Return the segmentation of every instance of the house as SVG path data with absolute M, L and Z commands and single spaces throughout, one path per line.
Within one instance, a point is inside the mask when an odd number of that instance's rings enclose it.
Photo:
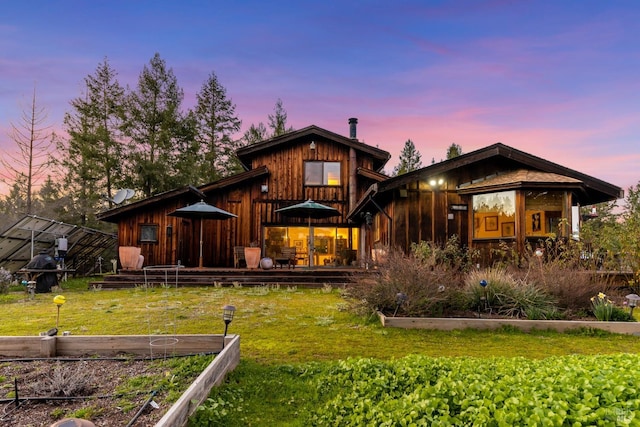
M 528 242 L 536 245 L 539 240 L 549 237 L 569 237 L 578 233 L 580 224 L 579 207 L 610 201 L 625 197 L 621 188 L 584 174 L 502 144 L 499 143 L 402 175 L 374 183 L 346 218 L 355 220 L 364 216 L 370 218 L 370 253 L 375 256 L 377 247 L 398 247 L 408 252 L 413 242 L 427 241 L 442 244 L 456 234 L 464 246 L 478 250 L 484 265 L 492 264 L 492 249 L 498 248 L 501 243 L 512 244 L 521 254 Z
M 347 217 L 371 185 L 387 179 L 381 172 L 390 158 L 389 152 L 359 142 L 356 136 L 357 118 L 349 120 L 349 137 L 342 136 L 314 125 L 238 149 L 237 156 L 247 171 L 196 188 L 189 186 L 160 194 L 103 212 L 98 219 L 118 224 L 118 246 L 139 246 L 146 265 L 173 265 L 198 266 L 200 220 L 174 217 L 167 215 L 177 209 L 201 200 L 234 214 L 237 218 L 222 220 L 203 220 L 203 265 L 209 267 L 228 267 L 234 265 L 234 247 L 255 245 L 261 248 L 262 256 L 277 258 L 285 247 L 296 247 L 297 265 L 333 266 L 353 264 L 361 254 L 365 235 L 360 232 L 361 222 L 349 221 Z M 310 199 L 338 210 L 341 215 L 327 219 L 289 218 L 275 211 Z
M 175 210 L 202 200 L 234 214 L 236 218 L 221 220 L 203 220 L 203 265 L 209 267 L 229 267 L 234 265 L 234 247 L 258 246 L 263 257 L 281 258 L 283 248 L 296 247 L 296 265 L 321 266 L 362 265 L 391 246 L 409 251 L 412 243 L 424 240 L 442 244 L 455 234 L 464 246 L 477 249 L 487 265 L 491 263 L 491 250 L 506 241 L 522 251 L 527 243 L 551 236 L 568 237 L 579 231 L 578 207 L 623 198 L 623 192 L 619 187 L 499 143 L 396 177 L 388 177 L 381 172 L 390 158 L 389 152 L 361 143 L 356 136 L 357 118 L 349 120 L 349 137 L 311 126 L 241 148 L 236 153 L 246 171 L 199 187 L 187 186 L 103 212 L 98 218 L 118 225 L 118 245 L 140 247 L 146 265 L 173 265 L 198 266 L 201 220 L 168 216 Z M 339 216 L 326 219 L 290 218 L 276 211 L 310 199 L 338 210 Z

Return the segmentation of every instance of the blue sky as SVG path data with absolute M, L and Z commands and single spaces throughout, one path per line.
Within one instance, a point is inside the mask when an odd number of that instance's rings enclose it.
M 386 171 L 391 171 L 407 138 L 413 140 L 425 165 L 443 158 L 450 143 L 459 144 L 466 153 L 498 141 L 627 189 L 640 181 L 640 4 L 633 0 L 520 1 L 236 1 L 67 1 L 0 0 L 0 150 L 16 149 L 7 134 L 11 124 L 19 123 L 24 104 L 30 102 L 35 84 L 38 104 L 48 112 L 47 123 L 62 133 L 62 120 L 71 100 L 81 95 L 83 81 L 106 57 L 124 86 L 135 87 L 141 71 L 157 51 L 174 72 L 185 93 L 184 108 L 193 107 L 195 94 L 213 71 L 236 107 L 244 132 L 251 124 L 266 123 L 278 98 L 282 99 L 291 126 L 298 129 L 312 124 L 348 136 L 348 117 L 358 117 L 358 138 L 393 154 Z

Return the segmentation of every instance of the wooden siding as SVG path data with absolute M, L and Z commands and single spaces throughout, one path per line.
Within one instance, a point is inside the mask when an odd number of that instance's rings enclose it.
M 375 161 L 360 152 L 355 158 L 355 168 L 350 165 L 350 147 L 331 140 L 320 138 L 316 136 L 305 137 L 274 149 L 259 151 L 252 159 L 251 170 L 263 169 L 269 172 L 252 176 L 243 180 L 225 180 L 228 184 L 219 186 L 214 183 L 200 187 L 206 196 L 206 202 L 237 215 L 237 218 L 222 220 L 202 220 L 203 238 L 203 265 L 209 267 L 224 267 L 233 265 L 233 246 L 249 246 L 254 242 L 261 246 L 264 238 L 262 234 L 264 225 L 308 225 L 307 218 L 290 218 L 274 212 L 278 209 L 310 199 L 335 208 L 342 214 L 338 217 L 311 221 L 313 225 L 353 227 L 346 217 L 350 209 L 348 197 L 350 183 L 356 182 L 356 197 L 361 198 L 372 181 L 372 177 L 359 174 L 350 180 L 349 172 L 355 175 L 358 168 L 370 169 Z M 140 246 L 145 259 L 144 265 L 174 265 L 179 262 L 188 267 L 196 267 L 199 261 L 199 246 L 200 220 L 167 216 L 170 212 L 198 201 L 192 192 L 162 199 L 156 203 L 145 205 L 144 209 L 136 209 L 118 219 L 119 246 Z M 318 161 L 341 162 L 340 186 L 305 186 L 304 181 L 304 161 Z M 158 229 L 158 242 L 140 242 L 140 224 L 156 225 Z M 309 144 L 313 140 L 316 145 L 316 150 L 310 150 Z
M 320 202 L 326 201 L 347 202 L 349 192 L 349 147 L 334 141 L 308 136 L 286 147 L 282 147 L 279 151 L 266 152 L 256 156 L 252 160 L 252 168 L 265 166 L 271 171 L 271 175 L 263 182 L 268 185 L 268 193 L 264 198 L 286 202 L 301 201 L 309 199 Z M 341 162 L 341 181 L 339 186 L 304 186 L 304 165 L 306 161 Z M 356 157 L 356 168 L 370 168 L 374 165 L 371 159 L 361 155 Z M 357 177 L 363 184 L 358 184 L 356 191 L 357 198 L 361 198 L 367 188 L 364 184 L 363 177 Z M 309 146 L 312 141 L 316 144 L 316 150 L 311 150 Z
M 417 181 L 408 184 L 403 188 L 394 192 L 393 204 L 385 205 L 385 209 L 392 211 L 393 225 L 393 234 L 392 245 L 408 252 L 412 243 L 418 243 L 422 241 L 432 241 L 441 245 L 454 235 L 460 236 L 461 242 L 467 242 L 469 238 L 469 225 L 468 211 L 455 211 L 451 210 L 452 205 L 465 205 L 469 203 L 466 198 L 459 195 L 454 191 L 447 190 L 447 182 L 437 189 L 432 189 L 425 181 Z M 453 219 L 449 219 L 449 214 L 453 214 Z

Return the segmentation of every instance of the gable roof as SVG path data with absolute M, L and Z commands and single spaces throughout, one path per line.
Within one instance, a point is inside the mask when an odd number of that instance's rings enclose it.
M 298 142 L 299 139 L 307 139 L 314 136 L 327 139 L 355 149 L 370 156 L 373 160 L 374 170 L 379 172 L 384 167 L 389 160 L 391 156 L 389 152 L 377 148 L 358 141 L 315 126 L 315 124 L 302 129 L 294 131 L 256 143 L 239 148 L 236 153 L 238 158 L 245 167 L 249 168 L 252 159 L 265 151 L 271 150 L 277 147 Z
M 478 177 L 472 182 L 460 184 L 457 189 L 461 194 L 478 193 L 520 187 L 548 187 L 576 188 L 578 198 L 582 204 L 594 204 L 624 198 L 624 192 L 621 188 L 601 180 L 500 143 L 496 143 L 487 147 L 446 160 L 372 185 L 348 215 L 350 219 L 371 202 L 377 195 L 398 189 L 416 181 L 444 175 L 457 169 L 471 167 L 478 163 L 495 167 L 495 172 L 489 173 L 482 177 Z M 504 165 L 508 165 L 511 170 L 505 170 Z M 502 164 L 502 170 L 497 166 Z
M 581 182 L 585 191 L 589 195 L 590 203 L 598 203 L 625 197 L 623 190 L 619 187 L 593 177 L 516 149 L 500 143 L 496 143 L 490 146 L 437 163 L 415 171 L 392 178 L 380 184 L 378 191 L 382 192 L 398 188 L 423 176 L 429 176 L 441 174 L 478 163 L 491 161 L 495 162 L 499 159 L 506 160 L 513 165 L 513 169 L 525 169 L 556 174 L 562 176 L 572 178 Z
M 269 173 L 268 169 L 264 166 L 251 170 L 220 179 L 211 183 L 205 184 L 197 188 L 191 185 L 168 191 L 134 202 L 108 210 L 97 215 L 97 219 L 108 222 L 118 222 L 120 217 L 138 209 L 144 208 L 178 197 L 192 195 L 194 199 L 206 199 L 206 193 L 223 188 L 230 187 L 251 179 L 262 176 Z

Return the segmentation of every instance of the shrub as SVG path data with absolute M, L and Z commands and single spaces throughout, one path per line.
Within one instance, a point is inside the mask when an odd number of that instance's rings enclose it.
M 387 261 L 381 264 L 373 275 L 366 277 L 358 276 L 353 284 L 345 290 L 345 296 L 350 300 L 353 310 L 370 312 L 379 310 L 388 314 L 392 313 L 407 316 L 428 316 L 441 315 L 450 308 L 460 287 L 461 280 L 459 272 L 441 264 L 434 264 L 414 254 L 408 255 L 397 249 L 388 250 Z M 398 294 L 402 294 L 403 298 L 399 301 Z
M 569 260 L 571 251 L 567 249 L 560 249 L 559 243 L 555 243 L 553 247 L 545 246 L 542 256 L 536 256 L 535 251 L 530 248 L 524 254 L 520 268 L 510 268 L 509 271 L 518 279 L 531 283 L 555 299 L 559 309 L 571 312 L 591 309 L 591 297 L 601 291 L 609 292 L 612 288 L 611 281 L 597 272 L 583 268 L 579 264 Z M 563 256 L 548 256 L 550 249 Z
M 464 292 L 466 296 L 468 308 L 489 309 L 492 313 L 513 317 L 530 317 L 538 319 L 547 319 L 559 317 L 555 299 L 537 286 L 528 282 L 517 279 L 504 269 L 495 268 L 470 272 L 465 279 Z M 484 280 L 488 284 L 484 287 L 480 286 L 480 282 Z
M 90 395 L 95 387 L 94 385 L 97 380 L 95 373 L 87 369 L 87 361 L 75 366 L 65 365 L 59 362 L 53 366 L 50 374 L 34 385 L 34 390 L 38 393 L 49 396 L 75 396 Z
M 10 286 L 13 281 L 13 278 L 11 273 L 3 267 L 0 267 L 0 294 L 4 294 L 8 293 L 9 289 Z
M 479 254 L 478 251 L 470 251 L 466 248 L 461 246 L 459 237 L 453 234 L 442 247 L 432 242 L 423 241 L 411 244 L 411 253 L 428 267 L 435 268 L 436 266 L 443 269 L 451 269 L 461 271 L 466 271 L 470 270 Z

